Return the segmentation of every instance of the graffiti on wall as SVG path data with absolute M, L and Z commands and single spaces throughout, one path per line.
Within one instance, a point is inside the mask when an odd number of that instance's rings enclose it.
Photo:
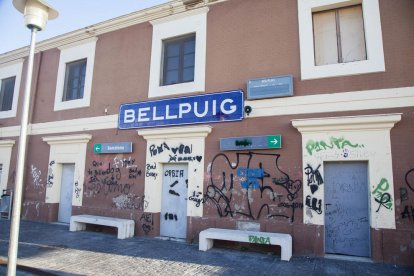
M 135 159 L 130 156 L 117 155 L 114 157 L 110 157 L 103 155 L 99 155 L 96 159 L 91 161 L 87 170 L 85 185 L 85 194 L 90 196 L 95 195 L 99 195 L 111 198 L 112 202 L 112 208 L 119 210 L 129 211 L 130 215 L 136 212 L 142 213 L 137 222 L 139 228 L 140 226 L 145 236 L 154 230 L 154 223 L 153 214 L 144 212 L 149 203 L 143 195 L 135 194 L 133 189 L 142 175 L 142 171 L 138 166 Z M 147 166 L 146 173 L 152 169 Z
M 122 210 L 134 210 L 143 211 L 147 208 L 148 204 L 148 201 L 146 201 L 144 196 L 139 196 L 131 193 L 129 194 L 122 194 L 113 198 L 112 199 L 112 204 L 114 208 Z
M 122 194 L 126 195 L 130 194 L 132 186 L 134 185 L 134 180 L 138 178 L 142 173 L 135 163 L 135 159 L 130 158 L 121 158 L 117 156 L 111 161 L 93 160 L 87 172 L 86 190 L 95 195 L 100 194 L 107 196 L 111 194 Z
M 201 204 L 206 204 L 214 206 L 217 212 L 220 217 L 233 217 L 237 215 L 255 220 L 259 219 L 263 216 L 270 218 L 277 217 L 294 221 L 295 208 L 303 208 L 303 204 L 295 201 L 302 186 L 301 179 L 293 180 L 288 174 L 281 170 L 278 163 L 280 158 L 280 154 L 270 154 L 250 152 L 241 152 L 236 154 L 236 162 L 232 163 L 227 155 L 223 153 L 217 154 L 212 160 L 208 168 L 209 178 L 209 184 L 204 195 L 199 192 L 194 191 L 188 199 L 194 202 L 198 208 Z M 236 183 L 240 183 L 241 191 L 235 187 Z M 258 204 L 253 205 L 253 201 L 258 201 Z
M 169 161 L 167 162 L 192 162 L 194 161 L 201 162 L 202 158 L 202 156 L 194 154 L 193 153 L 193 145 L 191 144 L 187 145 L 181 144 L 177 147 L 173 147 L 169 146 L 165 141 L 163 144 L 157 145 L 153 144 L 149 146 L 149 152 L 151 157 L 158 155 L 165 152 L 168 153 L 169 157 Z
M 305 170 L 305 174 L 307 177 L 307 185 L 308 185 L 310 189 L 312 194 L 314 194 L 319 188 L 319 186 L 323 184 L 323 178 L 320 172 L 319 171 L 319 167 L 320 169 L 321 165 L 318 165 L 315 169 L 310 165 L 308 164 L 306 168 L 303 170 Z
M 145 176 L 148 177 L 154 178 L 155 181 L 156 177 L 157 179 L 158 173 L 154 171 L 157 169 L 157 165 L 154 161 L 153 163 L 147 163 L 146 166 L 146 171 Z
M 79 185 L 79 182 L 77 181 L 76 180 L 74 184 L 75 188 L 75 192 L 74 190 L 76 198 L 79 198 L 80 196 L 81 189 Z
M 51 161 L 50 162 L 48 168 L 48 172 L 47 183 L 46 183 L 48 188 L 52 187 L 53 185 L 54 175 L 53 170 L 53 166 L 55 163 L 55 161 L 53 160 Z
M 322 214 L 323 210 L 322 209 L 322 199 L 319 199 L 315 197 L 308 195 L 307 197 L 306 195 L 306 199 L 305 203 L 307 207 L 314 211 L 318 214 Z
M 43 181 L 41 177 L 42 173 L 40 169 L 37 168 L 33 165 L 31 165 L 31 171 L 32 181 L 34 185 L 35 189 L 40 189 L 42 192 L 44 189 L 44 187 L 42 181 Z
M 410 170 L 406 173 L 405 177 L 405 181 L 409 189 L 413 192 L 414 192 L 414 168 Z
M 260 181 L 264 176 L 264 172 L 262 168 L 238 168 L 237 171 L 237 176 L 241 178 L 241 187 L 245 189 L 252 188 L 254 189 L 259 187 L 260 185 Z
M 390 194 L 388 191 L 390 186 L 388 180 L 385 178 L 381 178 L 380 182 L 372 193 L 374 196 L 375 201 L 379 204 L 377 209 L 376 212 L 380 212 L 379 211 L 383 205 L 386 209 L 392 209 L 392 199 Z
M 335 149 L 343 150 L 348 147 L 351 148 L 363 148 L 364 146 L 363 144 L 353 143 L 343 137 L 330 137 L 329 141 L 321 140 L 318 141 L 310 140 L 306 143 L 306 151 L 307 151 L 309 155 L 311 155 L 315 152 L 316 152 Z M 348 156 L 348 152 L 344 154 L 346 154 L 346 156 Z
M 413 169 L 408 170 L 405 176 L 405 183 L 410 191 L 410 192 L 414 192 L 414 167 Z M 406 204 L 404 208 L 403 212 L 401 212 L 401 218 L 404 219 L 412 220 L 414 223 L 414 206 Z M 409 194 L 408 196 L 409 191 L 405 188 L 400 188 L 400 194 L 401 202 L 402 202 L 409 199 Z
M 154 229 L 154 225 L 153 214 L 151 213 L 143 213 L 141 216 L 140 221 L 142 229 L 146 236 L 148 233 Z

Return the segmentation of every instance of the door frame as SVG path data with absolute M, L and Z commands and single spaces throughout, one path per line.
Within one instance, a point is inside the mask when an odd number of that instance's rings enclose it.
M 61 173 L 61 164 L 71 163 L 75 163 L 74 180 L 74 186 L 72 200 L 72 206 L 82 206 L 83 196 L 83 185 L 85 176 L 86 154 L 88 142 L 92 139 L 92 135 L 88 134 L 78 134 L 74 135 L 50 136 L 41 138 L 43 141 L 50 145 L 50 149 L 48 165 L 48 171 L 46 183 L 46 194 L 45 203 L 50 204 L 56 204 L 54 208 L 53 217 L 50 218 L 51 221 L 57 221 L 58 208 L 56 203 L 60 203 Z

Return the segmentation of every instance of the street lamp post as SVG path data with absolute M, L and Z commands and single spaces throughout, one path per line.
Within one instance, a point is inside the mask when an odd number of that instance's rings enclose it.
M 32 75 L 34 54 L 36 33 L 44 28 L 48 19 L 52 20 L 58 16 L 58 12 L 49 5 L 44 0 L 13 0 L 13 4 L 16 9 L 24 15 L 25 24 L 31 31 L 31 39 L 25 86 L 23 102 L 23 107 L 21 117 L 21 126 L 18 151 L 16 178 L 12 216 L 8 256 L 8 265 L 7 276 L 14 276 L 16 273 L 16 267 L 18 247 L 18 239 L 19 233 L 22 198 L 24 171 L 24 167 L 26 156 L 28 125 L 30 98 L 30 91 L 32 80 Z

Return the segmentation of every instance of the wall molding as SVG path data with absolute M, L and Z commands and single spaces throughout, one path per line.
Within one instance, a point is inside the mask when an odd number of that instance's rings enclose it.
M 43 141 L 49 144 L 49 145 L 64 144 L 86 143 L 90 142 L 89 141 L 92 137 L 92 135 L 88 134 L 78 134 L 80 135 L 75 135 L 57 136 L 43 137 Z
M 138 135 L 143 136 L 144 140 L 155 139 L 162 139 L 166 137 L 171 138 L 181 138 L 202 137 L 206 137 L 212 131 L 212 127 L 207 125 L 203 125 L 199 126 L 190 126 L 182 127 L 160 128 L 146 129 L 142 130 L 138 130 Z
M 381 109 L 408 107 L 414 106 L 414 87 L 405 87 L 401 88 L 395 88 L 335 93 L 327 94 L 320 94 L 305 96 L 299 96 L 251 101 L 245 101 L 245 105 L 252 106 L 252 111 L 249 116 L 249 118 L 287 115 L 304 114 L 313 114 L 331 112 L 338 112 Z
M 303 96 L 297 96 L 293 97 L 250 101 L 245 101 L 245 105 L 252 106 L 252 111 L 249 116 L 245 118 L 247 120 L 251 118 L 277 116 L 305 114 L 315 114 L 327 112 L 337 112 L 369 110 L 410 107 L 414 107 L 414 87 L 406 87 L 402 88 L 396 88 L 376 90 L 372 90 Z M 29 135 L 35 135 L 55 134 L 97 130 L 114 129 L 118 129 L 118 114 L 110 115 L 49 122 L 32 124 L 29 125 Z M 9 126 L 5 127 L 0 127 L 0 138 L 18 137 L 20 134 L 20 126 Z M 149 129 L 147 130 L 139 130 L 140 135 L 150 135 L 155 129 Z M 172 131 L 177 128 L 164 128 L 164 131 Z M 190 126 L 195 128 L 199 128 L 203 126 Z M 186 135 L 182 133 L 179 135 Z
M 392 114 L 367 115 L 359 116 L 330 117 L 320 118 L 298 119 L 291 121 L 293 126 L 298 129 L 299 132 L 304 133 L 309 132 L 313 132 L 336 131 L 340 130 L 344 131 L 349 130 L 357 131 L 359 130 L 363 131 L 370 130 L 378 130 L 391 129 L 395 124 L 401 120 L 401 113 L 396 113 Z

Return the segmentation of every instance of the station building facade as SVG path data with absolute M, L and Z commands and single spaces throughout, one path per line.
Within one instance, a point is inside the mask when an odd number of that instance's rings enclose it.
M 384 0 L 259 0 L 204 0 L 200 1 L 174 1 L 117 18 L 38 43 L 31 91 L 30 126 L 25 178 L 22 218 L 36 221 L 68 223 L 71 215 L 86 214 L 134 219 L 136 235 L 161 236 L 197 242 L 199 232 L 206 228 L 248 229 L 292 234 L 294 255 L 323 256 L 327 254 L 339 254 L 369 258 L 377 262 L 414 265 L 414 149 L 412 145 L 414 129 L 414 3 L 409 0 L 388 1 Z M 29 49 L 23 48 L 0 55 L 0 189 L 14 189 L 22 95 Z M 256 249 L 269 250 L 260 244 Z

